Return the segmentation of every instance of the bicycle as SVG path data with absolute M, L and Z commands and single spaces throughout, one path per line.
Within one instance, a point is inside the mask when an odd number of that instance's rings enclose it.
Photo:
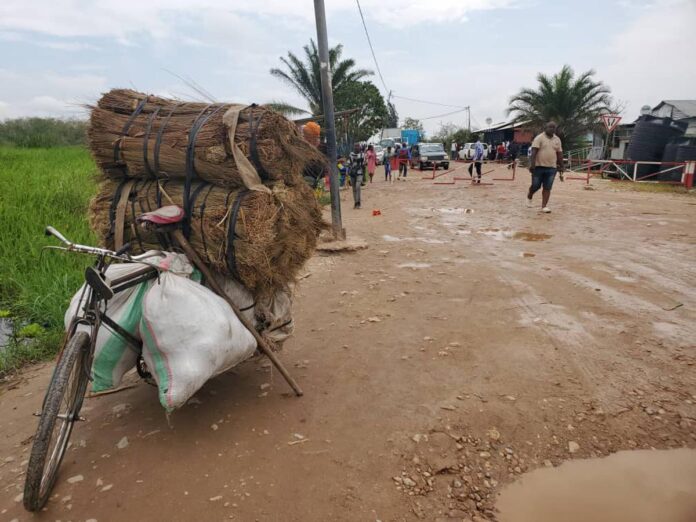
M 45 235 L 57 237 L 66 247 L 50 246 L 44 248 L 83 253 L 98 256 L 95 264 L 85 270 L 85 286 L 79 302 L 84 304 L 71 321 L 43 402 L 42 409 L 27 468 L 23 500 L 24 507 L 29 511 L 37 511 L 44 507 L 49 497 L 68 444 L 74 423 L 82 419 L 79 414 L 91 374 L 91 367 L 98 330 L 104 325 L 123 338 L 138 355 L 136 369 L 141 378 L 147 381 L 151 378 L 142 359 L 142 342 L 121 327 L 106 314 L 108 301 L 120 292 L 158 277 L 160 268 L 151 264 L 121 277 L 109 280 L 106 273 L 111 261 L 145 263 L 148 258 L 166 255 L 159 251 L 150 251 L 138 256 L 126 255 L 131 246 L 127 243 L 116 251 L 77 244 L 69 241 L 53 227 L 47 226 Z M 259 350 L 268 357 L 297 395 L 302 396 L 303 392 L 273 351 L 271 346 L 241 312 L 191 246 L 180 230 L 186 214 L 179 206 L 171 205 L 140 215 L 137 220 L 142 225 L 166 236 L 168 242 L 182 250 L 191 263 L 199 269 L 211 290 L 226 301 L 243 326 L 254 336 Z M 80 325 L 87 325 L 89 332 L 77 329 Z M 62 421 L 56 434 L 57 419 Z
M 50 246 L 44 248 L 95 255 L 97 259 L 94 265 L 85 270 L 85 285 L 79 302 L 85 306 L 79 307 L 69 326 L 39 414 L 40 419 L 32 447 L 26 474 L 23 503 L 27 511 L 38 511 L 46 504 L 57 476 L 57 472 L 66 451 L 74 423 L 84 419 L 79 416 L 88 383 L 91 379 L 91 367 L 98 331 L 104 325 L 122 337 L 139 356 L 136 368 L 142 378 L 150 378 L 142 361 L 142 343 L 110 318 L 107 314 L 109 300 L 122 291 L 158 277 L 159 272 L 156 266 L 149 265 L 110 281 L 105 273 L 114 260 L 130 263 L 141 263 L 152 257 L 164 255 L 158 251 L 151 251 L 139 256 L 127 256 L 130 244 L 125 245 L 117 251 L 77 244 L 70 241 L 54 228 L 49 225 L 45 231 L 46 235 L 58 238 L 65 246 Z M 86 326 L 88 331 L 77 328 L 81 325 Z

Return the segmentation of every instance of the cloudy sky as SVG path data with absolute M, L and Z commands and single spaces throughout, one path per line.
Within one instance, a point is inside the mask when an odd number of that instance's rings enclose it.
M 579 72 L 592 68 L 626 106 L 624 118 L 634 118 L 643 104 L 655 105 L 663 99 L 696 99 L 696 66 L 693 61 L 695 48 L 696 0 L 362 0 L 361 3 L 386 85 L 398 96 L 460 106 L 471 105 L 472 125 L 485 126 L 486 119 L 504 121 L 508 98 L 522 86 L 534 86 L 537 72 L 554 73 L 567 63 Z M 129 87 L 148 92 L 189 98 L 200 96 L 177 76 L 192 79 L 219 100 L 249 103 L 282 100 L 303 106 L 297 95 L 267 72 L 287 50 L 299 51 L 315 34 L 312 0 L 1 0 L 0 11 L 0 119 L 23 116 L 84 116 L 80 105 L 96 101 L 100 93 L 112 87 Z M 355 0 L 326 0 L 330 44 L 343 43 L 345 55 L 357 59 L 359 66 L 375 70 Z M 400 117 L 426 118 L 426 129 L 435 130 L 442 123 L 466 124 L 466 113 L 439 116 L 454 109 L 395 98 Z M 377 75 L 372 80 L 384 91 Z

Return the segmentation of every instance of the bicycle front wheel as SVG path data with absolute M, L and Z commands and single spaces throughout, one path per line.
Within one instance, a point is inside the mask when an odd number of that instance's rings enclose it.
M 86 363 L 89 357 L 90 337 L 86 332 L 75 332 L 67 342 L 57 364 L 47 390 L 27 469 L 23 499 L 24 507 L 29 511 L 38 511 L 46 504 L 57 476 L 57 472 L 66 451 L 74 423 L 77 421 L 89 378 Z

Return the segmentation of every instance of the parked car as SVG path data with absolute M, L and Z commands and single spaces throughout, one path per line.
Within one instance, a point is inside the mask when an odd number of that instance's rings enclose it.
M 411 167 L 418 165 L 421 170 L 427 169 L 429 167 L 442 167 L 448 170 L 450 161 L 442 143 L 418 143 L 411 148 Z
M 459 152 L 459 158 L 462 160 L 472 160 L 474 156 L 475 148 L 475 143 L 465 143 L 463 147 Z M 489 145 L 485 143 L 482 143 L 484 151 L 483 156 L 483 160 L 488 158 Z

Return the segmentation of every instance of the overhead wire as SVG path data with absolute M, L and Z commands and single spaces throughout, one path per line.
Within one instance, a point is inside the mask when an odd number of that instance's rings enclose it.
M 412 98 L 401 96 L 392 93 L 392 97 L 409 101 L 439 106 L 456 108 L 464 110 L 468 109 L 468 107 L 456 105 L 442 103 L 423 100 Z
M 381 81 L 386 93 L 389 93 L 390 91 L 387 86 L 378 63 L 371 39 L 367 28 L 364 16 L 361 5 L 359 0 L 356 0 L 356 2 L 360 15 L 364 29 L 371 52 L 377 71 Z

